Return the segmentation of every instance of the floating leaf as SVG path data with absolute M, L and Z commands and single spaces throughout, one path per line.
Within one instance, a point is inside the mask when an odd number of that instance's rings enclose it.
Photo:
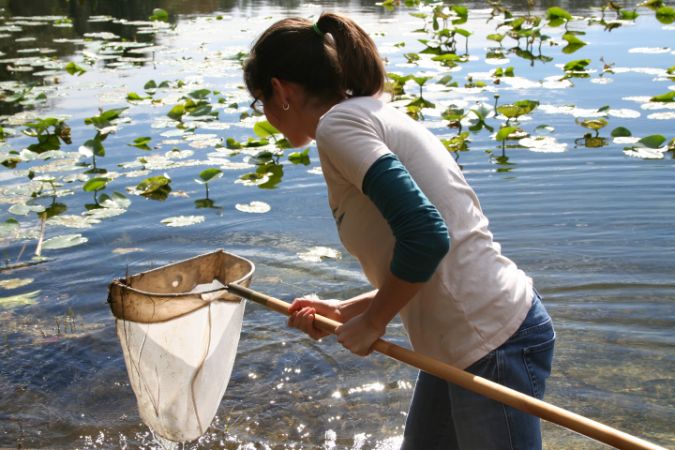
M 221 177 L 223 173 L 221 169 L 215 168 L 209 168 L 199 173 L 199 179 L 194 180 L 201 184 L 205 184 L 211 181 L 212 179 Z
M 151 139 L 151 137 L 140 137 L 135 139 L 134 138 L 133 144 L 129 144 L 129 146 L 131 146 L 144 150 L 151 150 L 151 148 L 148 144 L 150 143 Z
M 666 24 L 672 24 L 675 20 L 675 11 L 672 7 L 666 6 L 662 6 L 656 10 L 656 17 L 659 22 Z
M 182 117 L 185 113 L 185 105 L 181 103 L 174 106 L 167 114 L 170 118 L 175 120 L 180 121 Z
M 523 100 L 507 105 L 498 106 L 496 111 L 508 118 L 515 118 L 529 113 L 533 110 L 539 105 L 539 101 L 527 100 Z
M 29 214 L 34 212 L 39 213 L 45 211 L 45 207 L 41 205 L 16 204 L 11 206 L 8 210 L 11 214 L 25 216 Z
M 519 140 L 518 143 L 532 151 L 544 153 L 555 153 L 564 152 L 567 148 L 567 144 L 557 142 L 555 138 L 550 136 L 535 136 L 524 138 Z
M 126 209 L 110 207 L 100 207 L 102 205 L 94 205 L 99 206 L 88 211 L 85 213 L 94 223 L 101 220 L 112 217 L 115 217 L 125 213 L 127 211 Z
M 152 21 L 159 21 L 168 22 L 169 20 L 169 15 L 167 11 L 163 9 L 159 8 L 154 8 L 152 14 L 148 19 Z
M 464 116 L 465 112 L 463 108 L 460 108 L 453 104 L 452 104 L 442 113 L 441 117 L 446 120 L 451 121 L 457 121 L 461 120 Z
M 675 91 L 670 91 L 670 92 L 652 97 L 651 96 L 650 101 L 655 102 L 675 102 Z
M 93 192 L 98 191 L 104 189 L 107 184 L 112 179 L 104 177 L 95 177 L 87 181 L 83 186 L 83 190 L 86 192 Z
M 632 20 L 634 21 L 639 15 L 636 10 L 631 11 L 627 10 L 621 10 L 619 13 L 620 18 L 623 20 Z
M 167 226 L 172 227 L 181 227 L 188 226 L 204 222 L 205 218 L 204 216 L 196 216 L 192 215 L 190 216 L 179 216 L 169 217 L 161 220 L 161 222 Z
M 86 229 L 91 228 L 93 224 L 101 222 L 97 220 L 92 220 L 89 216 L 71 215 L 60 215 L 49 219 L 49 223 L 55 225 L 76 229 Z
M 131 202 L 127 197 L 122 194 L 118 192 L 114 192 L 110 197 L 104 194 L 99 197 L 99 202 L 104 208 L 125 209 L 130 206 Z
M 147 99 L 152 97 L 143 97 L 138 94 L 135 92 L 129 92 L 126 97 L 128 101 L 141 101 Z
M 607 145 L 607 141 L 604 137 L 593 136 L 589 133 L 580 140 L 574 141 L 578 144 L 579 143 L 588 148 L 599 148 Z
M 417 97 L 405 106 L 409 107 L 413 107 L 422 109 L 423 108 L 434 108 L 435 104 L 427 100 L 422 97 Z
M 500 128 L 500 129 L 496 135 L 496 140 L 501 141 L 508 139 L 509 135 L 517 131 L 517 128 L 508 126 L 509 127 L 504 127 Z
M 315 246 L 317 247 L 312 247 L 305 252 L 297 253 L 297 256 L 302 260 L 309 262 L 320 262 L 324 259 L 341 259 L 341 253 L 337 250 L 327 247 L 319 246 Z
M 199 89 L 201 90 L 196 90 L 189 93 L 188 95 L 193 98 L 198 100 L 202 100 L 206 99 L 211 92 L 209 89 Z
M 256 135 L 261 138 L 266 138 L 275 136 L 281 133 L 272 124 L 265 120 L 254 123 L 253 131 Z
M 46 208 L 44 212 L 39 213 L 39 217 L 42 219 L 49 219 L 53 217 L 57 216 L 67 211 L 67 206 L 62 203 L 54 202 Z
M 20 225 L 18 221 L 13 218 L 9 218 L 4 222 L 0 222 L 0 237 L 5 237 L 9 236 L 13 234 L 20 229 Z
M 549 25 L 554 27 L 558 26 L 562 24 L 566 21 L 572 20 L 572 16 L 569 12 L 562 8 L 558 7 L 552 7 L 547 10 L 546 17 L 549 22 Z
M 577 60 L 571 61 L 565 64 L 563 70 L 567 72 L 572 71 L 585 71 L 587 66 L 591 63 L 590 59 L 583 59 L 581 60 Z
M 614 137 L 628 137 L 632 136 L 632 133 L 627 128 L 623 127 L 618 127 L 613 130 L 612 129 L 611 136 Z
M 0 280 L 0 288 L 9 289 L 14 289 L 28 285 L 34 281 L 32 278 L 14 278 L 10 279 Z
M 17 164 L 23 161 L 20 157 L 16 157 L 12 156 L 14 157 L 9 157 L 4 159 L 0 164 L 8 168 L 16 168 Z
M 32 305 L 37 303 L 36 299 L 39 295 L 41 291 L 39 290 L 26 293 L 8 297 L 0 298 L 0 309 L 9 309 L 27 305 Z
M 666 141 L 666 137 L 662 135 L 650 135 L 639 140 L 638 143 L 648 148 L 657 149 L 661 147 Z
M 578 38 L 574 33 L 568 32 L 561 37 L 568 42 L 567 46 L 563 48 L 563 53 L 570 54 L 575 52 L 586 45 L 587 43 Z
M 229 149 L 240 149 L 243 147 L 241 143 L 237 141 L 233 138 L 229 136 L 226 140 L 226 147 Z
M 664 152 L 655 149 L 643 147 L 628 147 L 624 149 L 624 154 L 628 156 L 643 159 L 653 159 L 658 160 L 664 158 Z
M 289 153 L 288 159 L 294 164 L 298 164 L 309 165 L 310 163 L 309 152 L 309 148 L 308 148 L 301 152 L 294 152 L 290 154 Z
M 241 204 L 239 203 L 235 205 L 235 208 L 240 211 L 250 213 L 268 213 L 271 209 L 270 205 L 266 203 L 258 201 L 253 201 L 247 204 Z
M 160 190 L 162 190 L 169 186 L 171 179 L 166 174 L 147 178 L 140 182 L 136 187 L 137 191 L 141 191 L 141 195 L 148 195 Z
M 89 240 L 80 234 L 69 234 L 67 235 L 62 235 L 51 238 L 44 241 L 43 245 L 43 249 L 52 249 L 50 250 L 67 248 L 79 245 L 87 242 Z
M 441 139 L 441 141 L 445 147 L 448 151 L 454 153 L 468 150 L 469 134 L 468 132 L 463 132 L 458 135 L 452 137 L 448 139 Z
M 501 43 L 505 36 L 504 34 L 488 34 L 486 37 L 487 39 L 495 41 Z
M 608 125 L 608 121 L 606 119 L 602 118 L 597 118 L 599 119 L 589 119 L 578 122 L 581 126 L 598 131 L 599 130 L 607 125 Z
M 189 115 L 192 116 L 203 116 L 211 114 L 219 114 L 216 112 L 212 112 L 212 106 L 208 104 L 202 104 L 190 110 Z
M 105 156 L 105 149 L 102 143 L 99 139 L 89 139 L 78 149 L 79 153 L 86 157 L 90 157 L 94 155 L 102 157 Z
M 124 107 L 122 108 L 118 108 L 107 110 L 102 112 L 98 115 L 87 118 L 84 119 L 85 124 L 93 124 L 97 129 L 101 129 L 110 126 L 112 121 L 118 119 L 125 110 L 129 108 Z
M 76 75 L 80 76 L 86 72 L 86 70 L 73 62 L 69 62 L 65 67 L 66 72 L 67 72 L 71 75 Z
M 122 255 L 130 253 L 144 251 L 142 250 L 144 249 L 140 248 L 130 247 L 132 248 L 117 248 L 112 251 L 113 254 Z

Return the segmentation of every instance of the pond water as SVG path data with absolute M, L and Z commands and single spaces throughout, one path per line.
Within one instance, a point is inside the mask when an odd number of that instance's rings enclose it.
M 555 364 L 546 401 L 666 446 L 674 447 L 675 299 L 675 151 L 666 151 L 675 129 L 675 103 L 649 100 L 674 90 L 673 65 L 675 26 L 651 9 L 639 6 L 637 18 L 628 17 L 636 4 L 618 2 L 624 13 L 608 9 L 602 22 L 602 2 L 562 2 L 575 17 L 566 26 L 587 44 L 576 49 L 567 46 L 564 26 L 541 28 L 551 38 L 530 47 L 507 36 L 501 46 L 487 35 L 509 31 L 484 3 L 468 4 L 468 22 L 452 25 L 472 32 L 468 40 L 457 34 L 457 54 L 470 56 L 449 68 L 420 52 L 432 32 L 430 7 L 383 7 L 371 2 L 249 2 L 245 1 L 69 2 L 3 0 L 0 24 L 0 161 L 0 242 L 4 270 L 0 274 L 0 448 L 156 448 L 160 445 L 140 420 L 106 298 L 108 283 L 114 278 L 221 248 L 253 260 L 257 267 L 252 288 L 287 301 L 306 293 L 343 299 L 369 288 L 355 261 L 342 251 L 331 217 L 315 148 L 289 158 L 294 151 L 245 146 L 260 140 L 241 79 L 240 60 L 258 34 L 272 22 L 289 14 L 315 18 L 324 8 L 351 14 L 375 38 L 390 72 L 432 77 L 423 85 L 423 97 L 436 105 L 419 111 L 426 126 L 445 139 L 459 133 L 442 114 L 450 105 L 463 110 L 462 132 L 468 132 L 468 150 L 458 153 L 465 175 L 476 190 L 504 252 L 533 277 L 555 322 L 558 335 Z M 285 326 L 285 317 L 249 303 L 230 385 L 209 432 L 184 448 L 274 449 L 394 449 L 398 446 L 416 371 L 384 356 L 354 357 L 329 337 L 318 343 Z M 534 110 L 511 123 L 538 139 L 497 142 L 494 135 L 507 118 L 492 115 L 496 93 L 499 106 L 526 99 L 540 102 Z M 545 448 L 605 448 L 601 444 L 554 425 L 544 423 Z M 164 173 L 171 179 L 169 189 L 142 196 L 136 185 Z M 409 80 L 396 104 L 403 108 L 420 92 L 415 80 Z M 638 138 L 662 134 L 667 140 L 645 149 L 629 150 Z M 406 346 L 403 330 L 396 320 L 386 338 Z M 223 171 L 205 186 L 194 181 L 208 167 Z M 583 72 L 565 72 L 565 63 L 589 59 Z M 47 117 L 59 119 L 42 123 L 43 141 L 25 134 Z M 148 20 L 156 6 L 168 12 L 168 22 Z M 551 4 L 543 2 L 530 12 L 543 18 Z M 477 115 L 490 112 L 484 120 L 493 133 L 477 125 Z M 101 184 L 84 192 L 85 181 L 98 177 Z M 193 112 L 166 116 L 178 104 Z M 514 76 L 494 77 L 494 73 L 512 67 Z M 242 144 L 244 149 L 228 150 L 228 138 Z M 505 2 L 517 16 L 529 11 Z M 426 21 L 409 13 L 421 11 L 429 15 Z M 70 126 L 70 141 L 59 121 Z M 56 136 L 54 124 L 68 143 Z

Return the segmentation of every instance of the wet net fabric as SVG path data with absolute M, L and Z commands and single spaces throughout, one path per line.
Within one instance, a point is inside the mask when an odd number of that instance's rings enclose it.
M 164 323 L 146 324 L 117 320 L 117 331 L 122 347 L 131 385 L 137 399 L 140 415 L 143 421 L 158 434 L 170 440 L 182 442 L 196 439 L 204 433 L 213 419 L 227 387 L 235 359 L 243 317 L 245 302 L 213 302 L 209 305 L 185 316 Z
M 201 270 L 194 271 L 194 265 L 205 265 L 203 260 L 193 260 L 181 270 L 172 265 L 114 282 L 111 286 L 109 301 L 116 318 L 116 326 L 131 386 L 136 397 L 141 419 L 158 435 L 171 441 L 184 442 L 195 440 L 205 433 L 213 420 L 227 388 L 235 360 L 246 302 L 227 293 L 223 285 L 244 275 L 243 284 L 248 284 L 253 269 L 243 265 L 233 267 L 234 260 L 227 253 L 225 258 L 211 258 Z M 209 263 L 226 264 L 230 270 L 208 268 Z M 186 295 L 171 293 L 187 287 L 191 288 Z M 162 289 L 154 294 L 142 289 Z

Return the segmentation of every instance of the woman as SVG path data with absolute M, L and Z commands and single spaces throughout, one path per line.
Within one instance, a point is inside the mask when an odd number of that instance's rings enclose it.
M 268 120 L 297 148 L 316 140 L 331 207 L 343 245 L 359 261 L 374 290 L 345 301 L 297 299 L 293 302 L 289 324 L 317 339 L 326 335 L 312 325 L 315 313 L 343 322 L 336 332 L 338 341 L 357 355 L 369 355 L 374 342 L 384 334 L 387 324 L 399 313 L 414 350 L 541 399 L 552 362 L 555 335 L 551 321 L 528 276 L 500 252 L 500 246 L 494 242 L 476 196 L 456 163 L 437 138 L 421 125 L 380 100 L 386 73 L 373 41 L 356 23 L 341 14 L 323 13 L 315 24 L 302 18 L 288 18 L 271 25 L 255 43 L 244 66 L 244 78 L 255 108 L 261 107 Z M 530 449 L 542 448 L 539 419 L 473 393 L 421 371 L 418 378 L 406 423 L 402 449 Z

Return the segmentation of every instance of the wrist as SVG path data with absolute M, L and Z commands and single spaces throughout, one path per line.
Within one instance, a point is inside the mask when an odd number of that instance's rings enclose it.
M 391 318 L 385 317 L 378 313 L 378 311 L 371 308 L 367 308 L 363 313 L 363 317 L 366 322 L 371 328 L 380 331 L 382 335 Z

